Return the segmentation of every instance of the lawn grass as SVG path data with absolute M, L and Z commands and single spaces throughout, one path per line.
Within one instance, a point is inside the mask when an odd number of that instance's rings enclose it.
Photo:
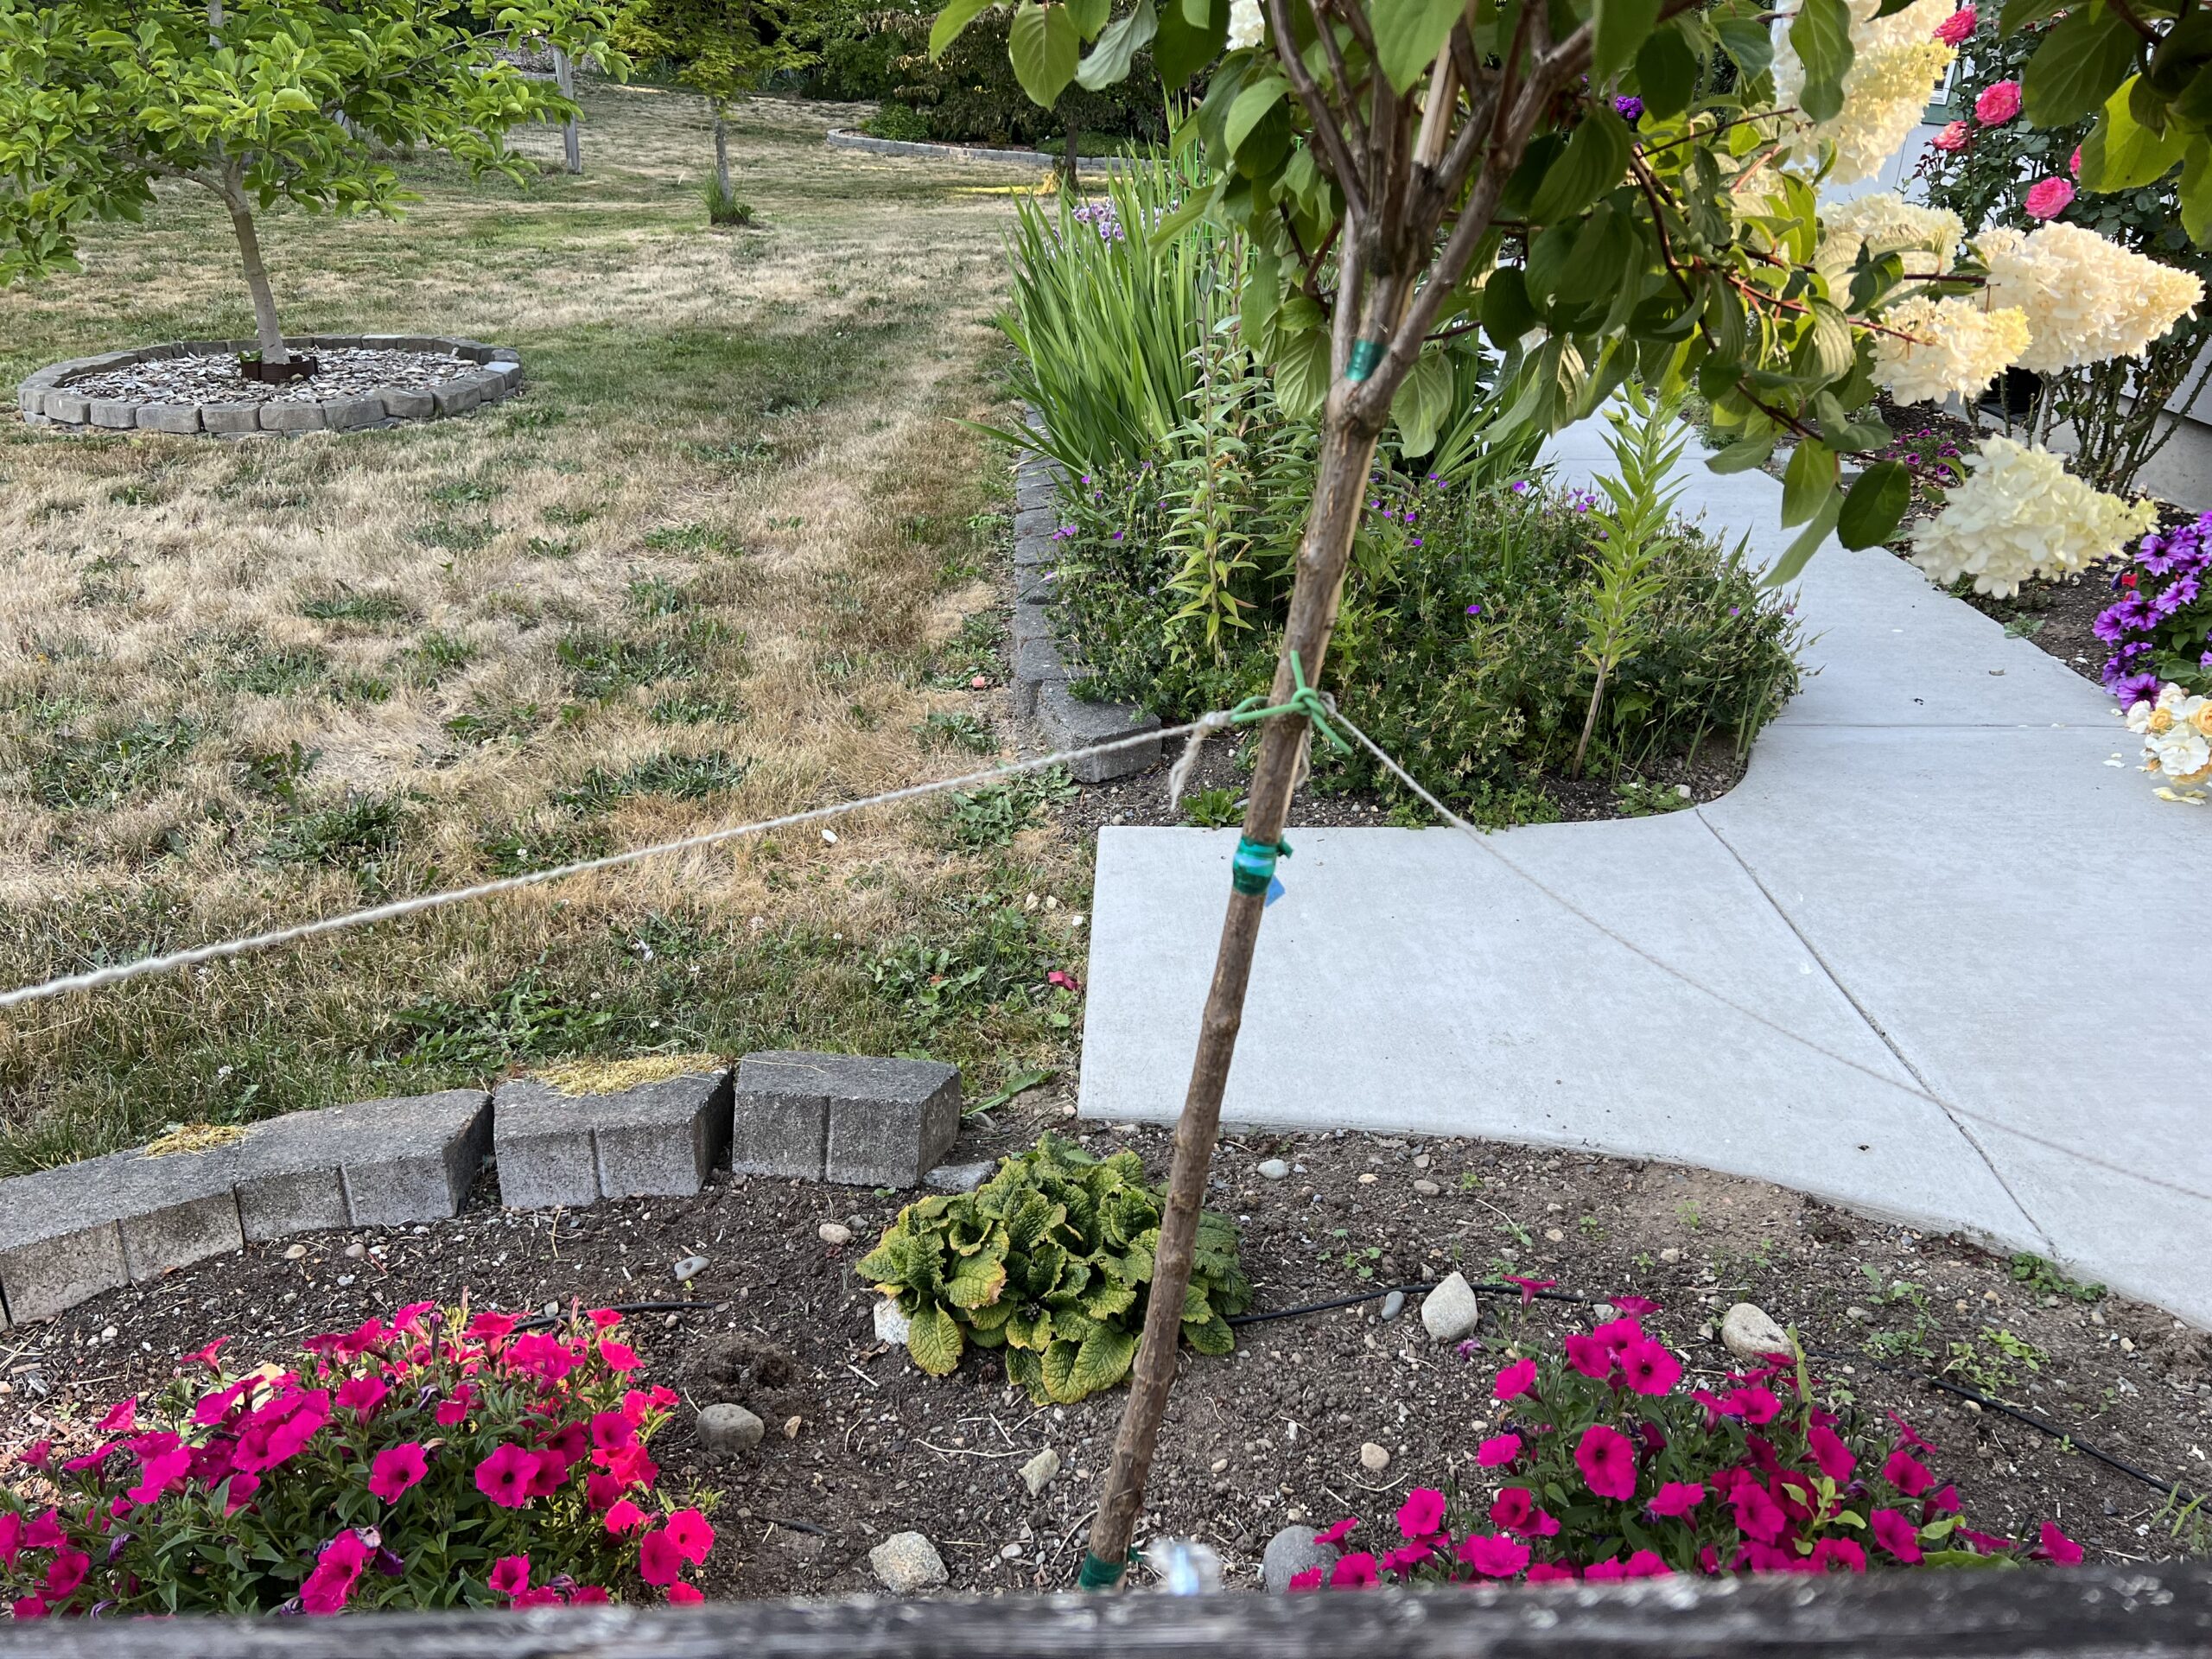
M 756 226 L 709 232 L 696 189 L 710 156 L 703 105 L 670 92 L 588 86 L 584 177 L 474 182 L 436 159 L 402 168 L 422 200 L 399 224 L 272 214 L 262 235 L 288 332 L 445 332 L 517 346 L 530 379 L 524 397 L 461 421 L 246 444 L 0 430 L 0 981 L 7 984 L 965 771 L 997 742 L 995 702 L 966 689 L 988 639 L 1007 507 L 1003 466 L 953 421 L 988 412 L 1007 175 L 828 150 L 821 134 L 851 111 L 760 100 L 734 119 L 732 158 Z M 1043 976 L 1077 960 L 1085 868 L 1016 814 L 983 826 L 948 804 L 843 820 L 833 846 L 810 833 L 687 855 L 0 1016 L 0 1172 L 135 1144 L 171 1123 L 238 1122 L 346 1098 L 447 1086 L 563 1056 L 808 1046 L 932 1054 L 964 1065 L 979 1093 L 1013 1071 L 1066 1063 L 1072 1011 Z M 79 273 L 1 296 L 0 375 L 128 344 L 250 332 L 234 245 L 212 201 L 168 186 L 145 225 L 94 227 Z M 532 131 L 516 148 L 550 159 L 558 137 Z

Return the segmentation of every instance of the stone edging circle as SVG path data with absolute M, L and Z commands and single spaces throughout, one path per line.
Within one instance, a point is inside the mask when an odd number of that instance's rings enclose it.
M 988 162 L 1052 169 L 1061 164 L 1063 157 L 1030 149 L 883 139 L 852 130 L 831 128 L 825 137 L 829 147 L 858 150 L 879 155 L 915 156 L 960 162 Z M 1128 165 L 1123 157 L 1084 156 L 1077 157 L 1080 167 L 1112 171 Z
M 75 379 L 133 365 L 182 357 L 232 356 L 257 348 L 253 340 L 194 340 L 165 343 L 63 361 L 40 369 L 19 384 L 17 402 L 25 423 L 65 432 L 117 432 L 132 429 L 235 437 L 251 434 L 354 430 L 461 415 L 485 404 L 500 401 L 520 389 L 524 378 L 518 352 L 467 338 L 378 334 L 287 336 L 288 350 L 363 349 L 451 356 L 480 365 L 480 370 L 424 387 L 391 386 L 324 399 L 278 397 L 261 402 L 162 402 L 94 398 L 71 388 Z

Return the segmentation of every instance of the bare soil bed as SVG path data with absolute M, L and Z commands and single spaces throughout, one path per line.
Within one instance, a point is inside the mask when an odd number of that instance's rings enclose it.
M 1413 1300 L 1394 1322 L 1377 1319 L 1381 1291 L 1461 1268 L 1478 1281 L 1510 1272 L 1602 1294 L 1633 1290 L 1663 1305 L 1649 1322 L 1708 1375 L 1730 1363 L 1711 1334 L 1720 1309 L 1749 1299 L 1797 1328 L 1834 1403 L 1875 1422 L 1894 1409 L 1936 1445 L 1938 1479 L 1957 1481 L 1971 1524 L 2012 1535 L 2054 1517 L 2100 1560 L 2146 1560 L 2203 1548 L 2202 1531 L 2175 1533 L 2161 1494 L 2018 1422 L 1935 1391 L 1911 1374 L 1953 1360 L 1967 1379 L 2163 1478 L 2202 1485 L 2212 1432 L 2212 1343 L 2152 1307 L 2084 1292 L 1955 1240 L 1872 1223 L 1770 1186 L 1669 1166 L 1477 1141 L 1249 1135 L 1224 1143 L 1212 1203 L 1238 1217 L 1260 1313 L 1371 1291 L 1363 1305 L 1244 1325 L 1233 1358 L 1185 1357 L 1141 1530 L 1203 1536 L 1224 1554 L 1232 1584 L 1252 1587 L 1266 1539 L 1290 1521 L 1389 1516 L 1409 1485 L 1474 1483 L 1491 1366 L 1427 1339 Z M 0 1335 L 0 1447 L 53 1433 L 75 1449 L 113 1400 L 164 1380 L 175 1356 L 229 1335 L 237 1363 L 284 1357 L 300 1339 L 425 1297 L 524 1311 L 577 1297 L 589 1305 L 685 1298 L 670 1264 L 694 1252 L 708 1258 L 687 1310 L 632 1316 L 650 1378 L 675 1381 L 694 1405 L 734 1392 L 769 1424 L 766 1444 L 734 1464 L 703 1457 L 683 1411 L 657 1443 L 665 1492 L 709 1503 L 724 1542 L 710 1559 L 706 1587 L 723 1598 L 872 1590 L 867 1551 L 892 1532 L 918 1529 L 938 1544 L 956 1591 L 1027 1591 L 1069 1584 L 1124 1395 L 1119 1389 L 1068 1408 L 1034 1408 L 986 1355 L 936 1382 L 873 1338 L 869 1291 L 851 1268 L 909 1194 L 727 1177 L 695 1199 L 612 1202 L 577 1212 L 502 1212 L 484 1192 L 461 1218 L 435 1227 L 311 1236 L 299 1255 L 270 1243 L 86 1304 L 50 1325 Z M 1164 1176 L 1166 1135 L 1070 1123 L 1065 1099 L 1039 1089 L 968 1128 L 955 1158 L 991 1157 L 1058 1127 L 1098 1150 L 1130 1144 Z M 1587 1308 L 1506 1298 L 1486 1304 L 1482 1342 L 1587 1327 Z M 1064 1471 L 1033 1499 L 1016 1472 L 1042 1447 L 1058 1450 Z M 1358 1452 L 1370 1440 L 1391 1452 L 1387 1470 L 1369 1473 Z M 817 1229 L 832 1220 L 852 1227 L 849 1245 L 824 1245 Z M 1256 1166 L 1278 1156 L 1294 1166 L 1285 1180 L 1262 1180 Z M 2000 1331 L 2022 1345 L 2011 1358 L 1990 1338 Z

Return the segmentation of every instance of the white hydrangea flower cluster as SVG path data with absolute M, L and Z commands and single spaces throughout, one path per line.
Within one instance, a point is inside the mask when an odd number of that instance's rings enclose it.
M 1883 333 L 1873 336 L 1874 376 L 1899 404 L 1933 403 L 1954 394 L 1971 399 L 2018 359 L 2030 341 L 2030 328 L 2024 314 L 2014 307 L 1986 311 L 1973 300 L 1958 297 L 1936 299 L 1918 294 L 1885 310 L 1878 321 L 1910 339 Z
M 2069 474 L 2059 456 L 2000 436 L 1990 436 L 1967 460 L 1968 476 L 1948 492 L 1942 511 L 1908 531 L 1912 562 L 1941 585 L 1970 575 L 1976 593 L 2008 597 L 2028 578 L 2078 573 L 2152 530 L 2158 511 L 2148 499 L 2131 504 L 2094 489 Z
M 1834 283 L 1852 269 L 1862 247 L 1876 257 L 1892 252 L 1929 254 L 1932 272 L 1949 270 L 1966 232 L 1958 214 L 1909 202 L 1895 193 L 1874 192 L 1820 208 L 1821 234 L 1813 264 Z M 1923 275 L 1919 262 L 1908 261 L 1908 271 Z
M 2212 783 L 2212 698 L 2188 694 L 2177 683 L 2162 683 L 2156 702 L 2139 701 L 2126 713 L 2127 728 L 2142 737 L 2145 772 L 2168 779 L 2171 784 L 2186 786 Z M 2178 794 L 2171 787 L 2161 787 L 2157 792 L 2169 799 L 2203 800 L 2199 793 Z
M 1265 21 L 1260 0 L 1231 0 L 1227 37 L 1227 48 L 1231 51 L 1260 46 L 1265 40 Z
M 2139 354 L 2203 299 L 2205 287 L 2198 277 L 2137 254 L 2075 225 L 2052 220 L 2030 233 L 2004 228 L 1984 232 L 1973 245 L 1987 269 L 1986 298 L 1993 306 L 2018 306 L 2026 315 L 2032 340 L 2018 360 L 2022 366 L 2042 373 L 2056 372 L 2117 356 Z
M 1934 37 L 1934 30 L 1952 16 L 1955 0 L 1917 0 L 1886 18 L 1876 16 L 1881 0 L 1849 0 L 1853 63 L 1844 77 L 1842 109 L 1832 121 L 1815 123 L 1798 119 L 1790 126 L 1789 152 L 1805 165 L 1815 164 L 1822 143 L 1834 144 L 1834 162 L 1827 182 L 1845 185 L 1874 177 L 1922 118 L 1937 83 L 1955 55 L 1954 48 Z M 1788 39 L 1789 15 L 1777 21 L 1773 70 L 1779 107 L 1796 106 L 1805 83 L 1803 66 Z

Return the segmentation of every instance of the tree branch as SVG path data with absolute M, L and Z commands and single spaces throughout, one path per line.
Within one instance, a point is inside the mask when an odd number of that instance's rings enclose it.
M 1335 35 L 1325 0 L 1307 0 L 1309 10 L 1314 18 L 1317 33 L 1337 86 L 1337 94 L 1343 103 L 1353 147 L 1363 149 L 1368 142 L 1368 131 L 1353 92 L 1348 70 Z
M 1322 159 L 1346 200 L 1348 211 L 1363 215 L 1368 200 L 1366 184 L 1332 105 L 1321 92 L 1295 48 L 1295 35 L 1291 27 L 1287 0 L 1268 0 L 1268 15 L 1277 44 L 1276 56 L 1300 102 L 1305 105 L 1315 135 L 1321 142 Z M 1347 91 L 1347 103 L 1354 102 Z

